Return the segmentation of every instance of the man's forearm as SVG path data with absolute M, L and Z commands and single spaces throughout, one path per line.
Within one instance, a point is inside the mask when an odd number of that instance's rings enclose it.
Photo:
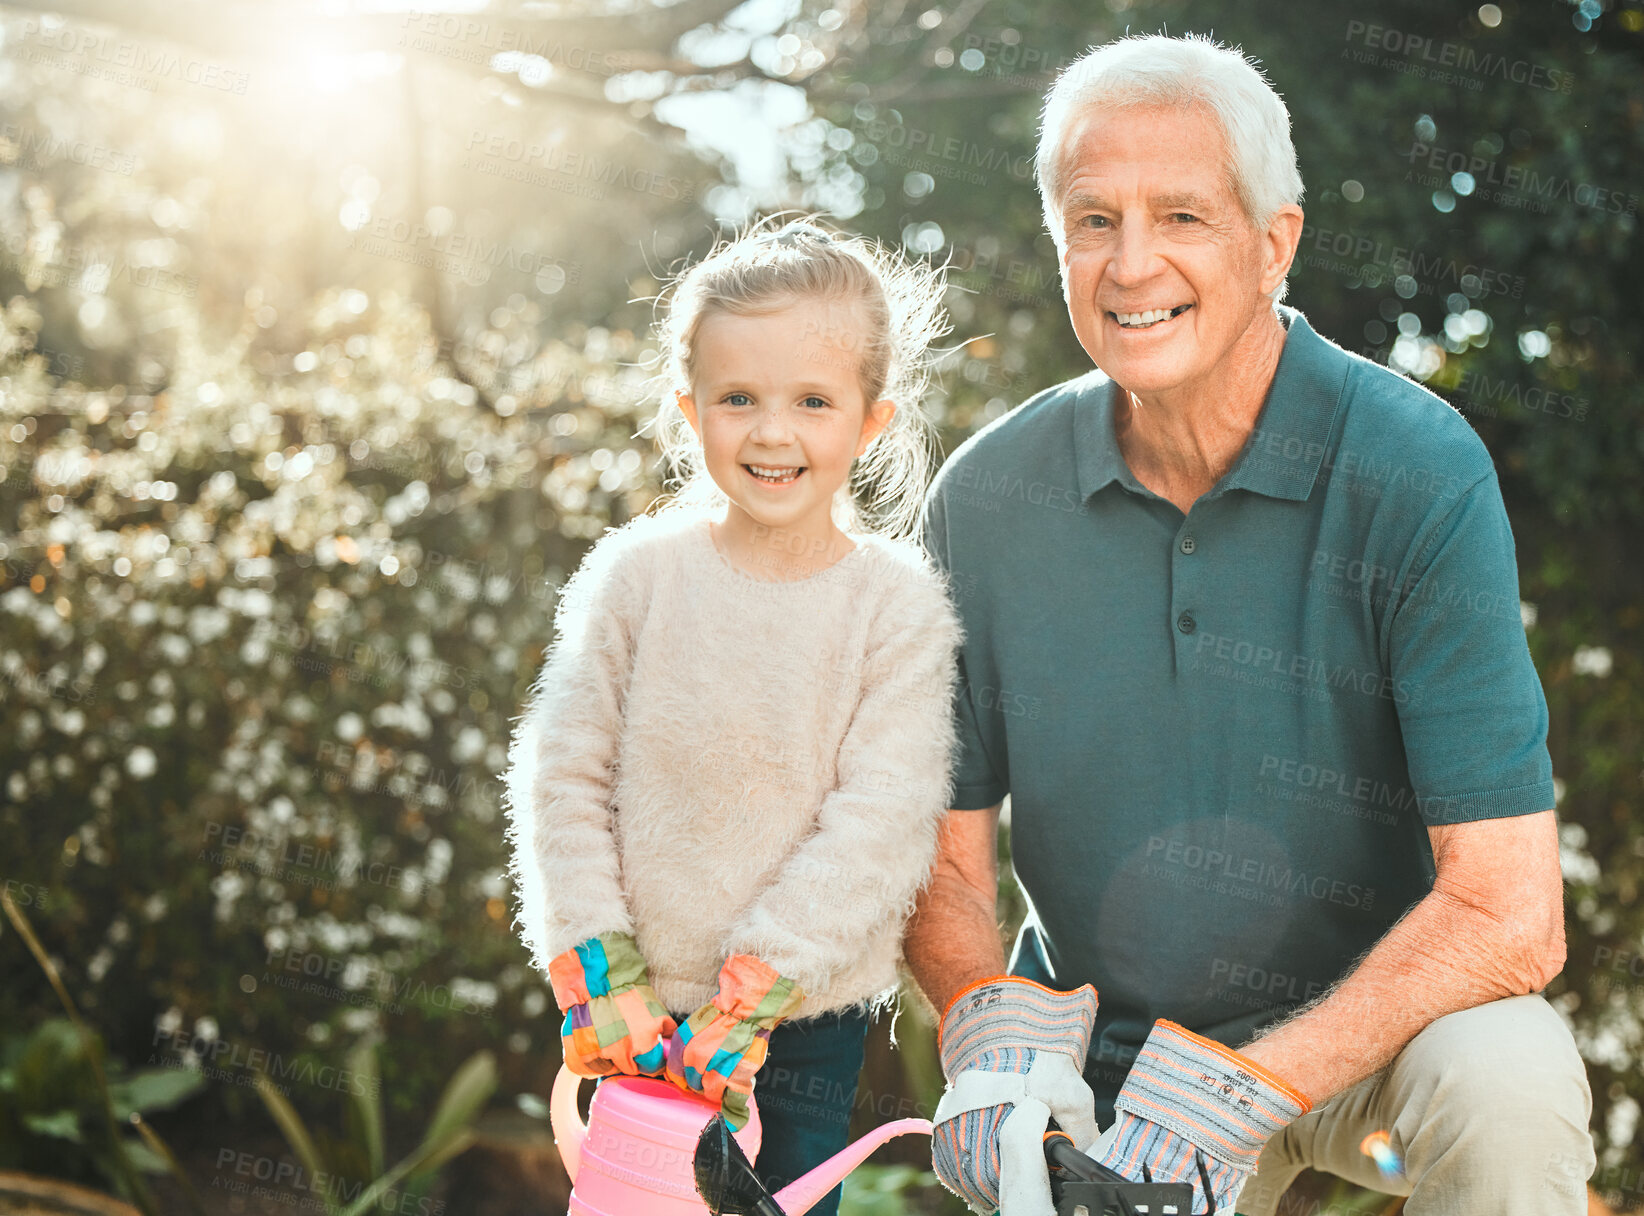
M 1436 887 L 1381 939 L 1357 968 L 1315 1004 L 1238 1050 L 1305 1093 L 1315 1106 L 1388 1064 L 1416 1034 L 1439 1017 L 1491 1001 L 1538 990 L 1547 982 L 1551 957 L 1562 963 L 1562 927 L 1556 943 L 1536 940 L 1539 934 L 1508 925 L 1472 903 Z
M 996 899 L 983 900 L 973 888 L 939 872 L 925 891 L 909 924 L 904 947 L 906 960 L 915 980 L 940 1016 L 956 994 L 971 983 L 1005 973 L 1006 962 L 997 922 Z
M 911 972 L 940 1017 L 957 993 L 978 980 L 1004 974 L 1006 962 L 997 919 L 997 843 L 1000 806 L 985 810 L 950 812 L 939 830 L 938 852 L 929 883 L 920 896 L 904 937 L 904 954 Z

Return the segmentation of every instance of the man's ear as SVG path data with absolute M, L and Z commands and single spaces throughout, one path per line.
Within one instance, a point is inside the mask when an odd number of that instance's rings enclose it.
M 1264 295 L 1273 292 L 1288 274 L 1296 254 L 1304 225 L 1304 213 L 1299 206 L 1288 204 L 1279 209 L 1271 219 L 1264 234 L 1263 249 L 1264 258 L 1260 290 Z
M 865 412 L 862 430 L 856 447 L 855 456 L 860 456 L 871 443 L 888 425 L 896 412 L 897 406 L 893 401 L 887 398 L 875 402 L 868 406 Z
M 700 440 L 701 430 L 695 402 L 691 395 L 683 390 L 677 390 L 675 394 L 675 403 L 686 419 L 690 427 Z

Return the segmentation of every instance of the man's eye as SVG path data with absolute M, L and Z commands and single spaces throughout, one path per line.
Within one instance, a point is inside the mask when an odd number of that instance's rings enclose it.
M 1087 215 L 1080 218 L 1079 225 L 1094 228 L 1104 228 L 1108 226 L 1108 221 L 1106 217 L 1099 215 Z
M 1172 214 L 1171 219 L 1177 222 L 1192 223 L 1198 222 L 1198 217 L 1190 213 L 1182 212 Z

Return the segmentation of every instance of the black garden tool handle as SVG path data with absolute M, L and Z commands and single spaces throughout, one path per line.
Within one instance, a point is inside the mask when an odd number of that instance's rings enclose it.
M 1044 1149 L 1057 1216 L 1192 1216 L 1192 1187 L 1185 1183 L 1133 1182 L 1078 1150 L 1071 1139 L 1052 1119 L 1044 1138 Z

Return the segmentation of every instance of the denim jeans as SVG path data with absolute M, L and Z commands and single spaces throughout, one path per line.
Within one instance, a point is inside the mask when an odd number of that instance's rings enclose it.
M 773 1193 L 846 1147 L 870 1019 L 859 1011 L 849 1010 L 781 1023 L 771 1034 L 766 1061 L 754 1078 L 754 1096 L 762 1126 L 762 1145 L 756 1161 L 756 1174 Z M 815 1216 L 836 1216 L 842 1188 L 836 1187 L 810 1211 Z

